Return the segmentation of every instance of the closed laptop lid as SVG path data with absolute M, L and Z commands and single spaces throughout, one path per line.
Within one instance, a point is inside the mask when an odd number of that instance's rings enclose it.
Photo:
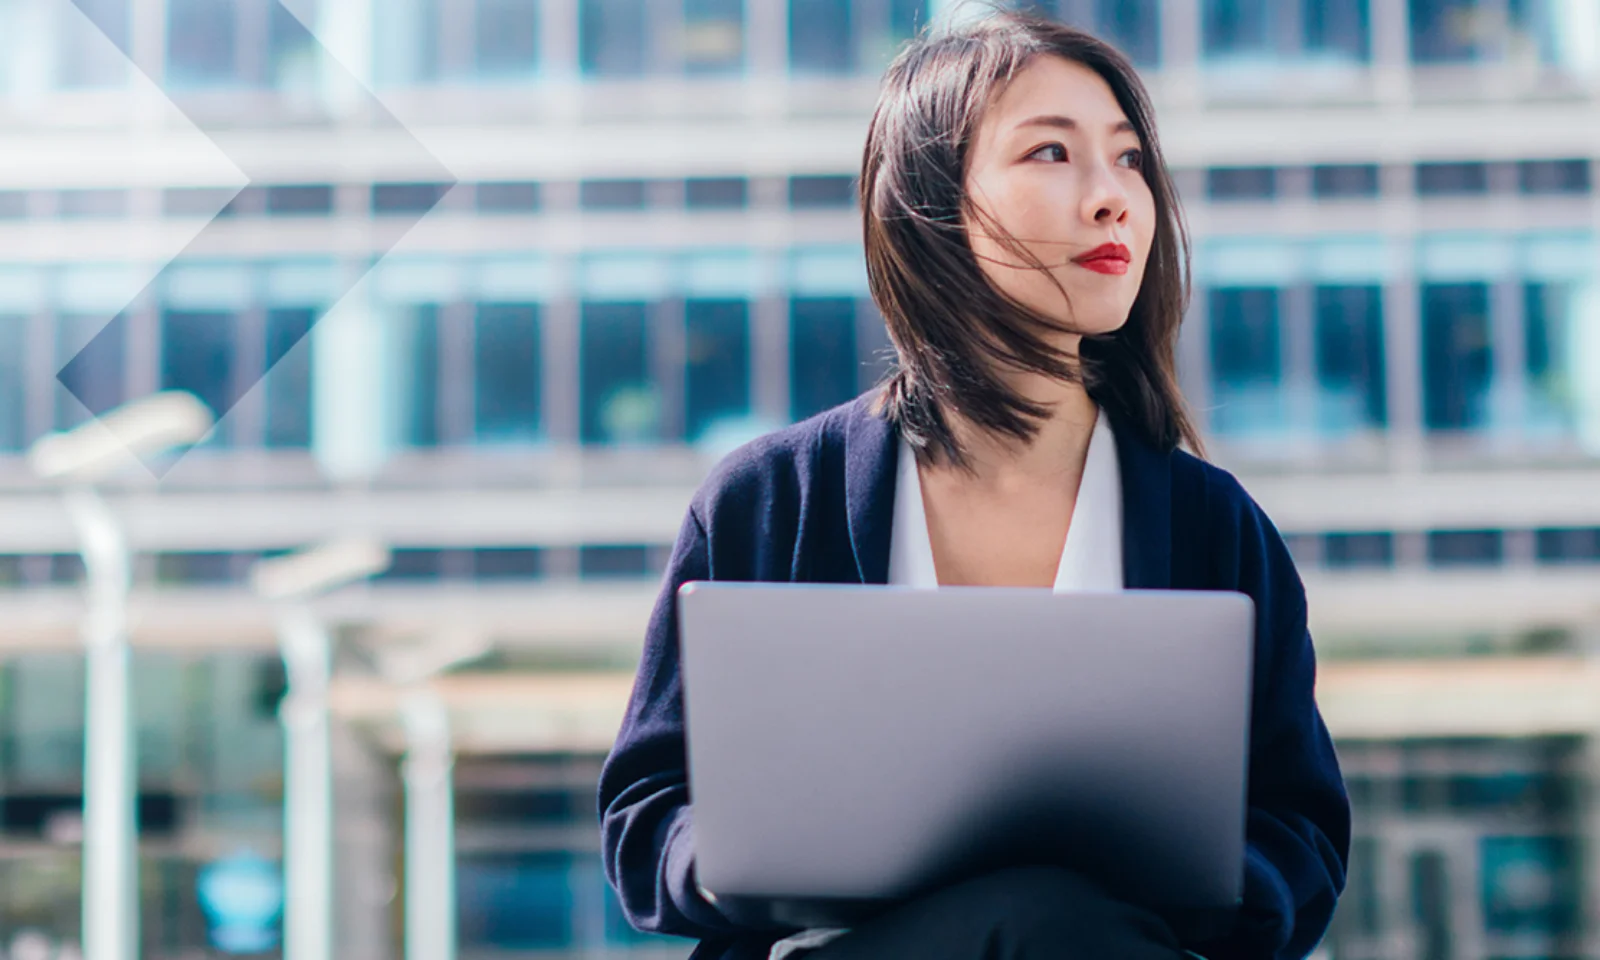
M 1057 862 L 1078 868 L 1130 900 L 1171 908 L 1231 907 L 1238 899 L 1242 880 L 1253 616 L 1252 600 L 1239 593 L 1167 591 L 1080 594 L 1006 588 L 917 589 L 881 586 L 696 582 L 680 589 L 679 610 L 697 881 L 719 897 L 896 899 L 985 868 L 1016 862 Z

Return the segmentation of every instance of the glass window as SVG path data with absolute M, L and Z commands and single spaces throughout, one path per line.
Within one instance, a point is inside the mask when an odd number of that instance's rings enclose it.
M 473 551 L 473 573 L 476 578 L 489 580 L 500 579 L 531 579 L 541 577 L 543 568 L 543 551 L 539 548 L 478 548 Z
M 71 7 L 57 4 L 58 79 L 62 86 L 70 88 L 119 85 L 126 80 L 131 63 L 121 51 L 129 49 L 131 38 L 129 0 L 73 0 Z
M 748 201 L 748 180 L 742 177 L 721 178 L 691 178 L 686 181 L 686 205 L 692 209 L 727 208 L 741 208 L 746 206 Z
M 580 435 L 584 443 L 621 443 L 645 441 L 656 438 L 661 420 L 660 397 L 650 375 L 647 303 L 618 303 L 584 303 L 580 343 Z
M 130 667 L 136 734 L 136 752 L 140 778 L 165 779 L 177 775 L 183 763 L 184 726 L 187 719 L 183 680 L 184 660 L 170 651 L 138 650 L 132 655 Z M 141 810 L 152 819 L 163 820 L 170 831 L 172 818 L 169 800 L 167 810 Z
M 446 567 L 445 551 L 436 549 L 403 548 L 392 550 L 390 566 L 376 577 L 381 580 L 418 581 L 437 580 L 444 576 Z
M 179 85 L 211 85 L 236 79 L 238 44 L 236 36 L 236 0 L 167 0 L 167 57 L 166 80 Z
M 1301 0 L 1300 9 L 1306 52 L 1327 59 L 1340 59 L 1357 62 L 1367 62 L 1370 58 L 1370 46 L 1369 9 L 1367 0 Z
M 1423 64 L 1473 61 L 1487 58 L 1490 44 L 1494 42 L 1494 35 L 1502 30 L 1493 24 L 1493 11 L 1480 7 L 1478 0 L 1410 0 L 1411 55 L 1414 61 Z
M 650 51 L 646 3 L 642 0 L 580 0 L 579 48 L 581 69 L 586 73 L 608 76 L 636 76 L 645 73 L 650 61 Z
M 1494 934 L 1527 934 L 1548 937 L 1576 932 L 1579 924 L 1579 889 L 1577 844 L 1569 838 L 1548 836 L 1489 836 L 1481 839 L 1483 913 L 1485 929 Z
M 8 658 L 4 676 L 6 686 L 4 735 L 9 739 L 7 779 L 14 785 L 69 785 L 81 782 L 83 769 L 84 669 L 82 656 L 69 653 L 28 653 L 19 653 Z
M 579 553 L 579 571 L 582 578 L 643 577 L 650 574 L 649 548 L 644 546 L 624 545 L 590 545 L 581 547 Z
M 541 196 L 539 183 L 534 182 L 487 182 L 476 185 L 476 205 L 479 212 L 496 212 L 517 213 L 532 212 L 539 209 Z
M 375 79 L 382 84 L 402 85 L 426 83 L 436 78 L 439 71 L 439 0 L 384 0 L 383 15 L 373 17 L 373 54 Z
M 612 180 L 585 180 L 580 183 L 580 207 L 586 209 L 643 209 L 647 202 L 647 182 L 639 179 L 616 179 Z
M 267 373 L 263 386 L 265 393 L 265 445 L 269 447 L 309 447 L 312 436 L 313 339 L 308 335 L 317 318 L 318 310 L 311 308 L 276 308 L 268 311 L 266 318 L 266 355 Z
M 86 575 L 84 563 L 80 555 L 75 553 L 50 555 L 49 583 L 58 584 L 78 584 L 84 581 Z
M 1386 391 L 1383 352 L 1382 290 L 1379 286 L 1342 287 L 1324 286 L 1315 290 L 1318 397 L 1317 421 L 1320 431 L 1338 433 L 1369 427 L 1382 427 L 1386 422 Z
M 449 190 L 449 185 L 434 183 L 380 183 L 372 186 L 372 209 L 375 214 L 424 214 L 432 210 Z
M 1320 165 L 1312 167 L 1313 195 L 1319 199 L 1329 199 L 1349 197 L 1377 197 L 1380 191 L 1379 170 L 1378 165 L 1366 164 L 1349 165 Z
M 1095 9 L 1094 32 L 1121 50 L 1137 67 L 1148 68 L 1159 64 L 1159 31 L 1160 17 L 1158 0 L 1096 0 Z
M 279 0 L 268 2 L 268 69 L 267 84 L 280 87 L 293 86 L 303 87 L 314 82 L 321 57 L 327 56 L 321 49 L 320 45 L 297 17 Z M 302 0 L 297 9 L 315 23 L 317 3 L 331 0 Z
M 852 25 L 852 5 L 850 0 L 792 0 L 789 4 L 789 56 L 791 68 L 799 72 L 843 73 L 856 69 L 855 46 Z
M 686 70 L 691 73 L 708 73 L 735 70 L 742 66 L 744 47 L 743 0 L 684 0 L 680 55 Z
M 1585 194 L 1591 191 L 1591 163 L 1586 159 L 1524 161 L 1517 164 L 1520 191 L 1529 194 Z
M 156 581 L 165 584 L 220 584 L 235 581 L 235 555 L 227 552 L 184 552 L 180 553 L 161 553 L 156 555 Z
M 789 181 L 789 205 L 794 208 L 832 208 L 854 206 L 857 196 L 857 182 L 853 176 L 841 175 L 804 175 L 791 177 Z
M 64 218 L 118 218 L 126 215 L 128 195 L 126 191 L 115 189 L 79 189 L 59 191 L 58 214 Z
M 56 320 L 57 342 L 56 362 L 60 381 L 65 390 L 57 390 L 56 429 L 67 429 L 80 423 L 86 418 L 83 407 L 101 413 L 121 403 L 125 396 L 124 357 L 127 325 L 123 317 L 110 322 L 103 315 L 60 314 Z
M 1444 163 L 1420 163 L 1415 166 L 1416 190 L 1419 196 L 1444 196 L 1485 194 L 1488 190 L 1488 164 L 1479 162 L 1448 162 Z
M 267 187 L 265 197 L 266 211 L 272 215 L 325 215 L 333 212 L 334 192 L 331 185 L 314 184 L 310 185 L 288 185 Z
M 1492 565 L 1500 563 L 1503 555 L 1503 538 L 1500 530 L 1450 530 L 1429 532 L 1427 536 L 1428 561 L 1434 566 Z
M 1210 350 L 1213 375 L 1213 427 L 1220 433 L 1244 434 L 1279 431 L 1286 424 L 1278 305 L 1279 293 L 1275 288 L 1214 288 L 1209 295 Z
M 1204 0 L 1202 15 L 1203 45 L 1207 56 L 1224 56 L 1245 53 L 1268 53 L 1277 48 L 1275 9 L 1279 6 L 1275 0 Z
M 542 366 L 539 307 L 533 304 L 480 304 L 476 309 L 474 350 L 475 364 L 475 432 L 478 443 L 527 442 L 540 437 Z
M 218 424 L 210 442 L 225 445 L 233 442 L 231 424 L 223 415 L 232 407 L 237 394 L 235 362 L 237 327 L 237 319 L 234 313 L 223 311 L 164 310 L 162 314 L 161 359 L 161 388 L 191 391 L 210 408 L 218 418 Z
M 1276 195 L 1276 169 L 1271 167 L 1249 168 L 1212 168 L 1207 171 L 1207 195 L 1214 200 L 1270 199 Z
M 225 189 L 219 192 L 222 197 L 221 209 L 216 211 L 215 216 L 220 218 L 256 215 L 266 212 L 266 189 L 259 186 L 248 186 L 236 191 Z M 200 215 L 210 216 L 210 211 L 198 208 L 207 201 L 201 196 L 193 196 L 185 205 L 193 204 L 194 212 Z
M 1425 850 L 1410 854 L 1409 863 L 1410 910 L 1415 926 L 1417 960 L 1447 960 L 1454 956 L 1452 930 L 1450 922 L 1451 902 L 1451 870 L 1445 854 L 1436 850 Z
M 1485 283 L 1425 285 L 1422 292 L 1424 419 L 1429 430 L 1460 430 L 1476 428 L 1486 424 L 1492 366 L 1488 312 L 1489 290 Z
M 0 220 L 14 220 L 27 218 L 28 192 L 19 190 L 0 190 Z
M 166 216 L 211 218 L 219 214 L 230 202 L 237 191 L 229 188 L 180 188 L 167 188 L 163 192 L 162 211 Z
M 1325 565 L 1332 568 L 1375 567 L 1388 567 L 1394 564 L 1394 549 L 1393 534 L 1386 532 L 1327 533 L 1323 543 L 1323 560 Z
M 433 446 L 438 443 L 439 311 L 435 304 L 410 304 L 396 307 L 394 332 L 396 351 L 394 395 L 399 405 L 397 423 L 400 442 L 417 447 Z
M 1600 527 L 1593 528 L 1541 529 L 1536 532 L 1536 556 L 1542 563 L 1563 563 L 1578 562 L 1595 563 L 1600 562 Z
M 1573 321 L 1576 304 L 1573 286 L 1565 282 L 1524 284 L 1525 349 L 1529 407 L 1527 428 L 1535 434 L 1564 433 L 1575 427 L 1574 392 L 1576 386 L 1569 370 L 1570 340 L 1577 328 Z
M 790 300 L 790 354 L 791 418 L 799 421 L 849 400 L 858 395 L 855 299 L 843 297 L 797 297 Z
M 537 71 L 539 42 L 538 3 L 534 0 L 477 0 L 476 19 L 476 45 L 475 54 L 477 73 L 486 78 L 527 77 Z
M 573 894 L 570 877 L 573 855 L 566 851 L 499 853 L 463 853 L 459 858 L 457 880 L 458 934 L 463 947 L 508 950 L 560 949 L 573 945 Z
M 747 416 L 750 400 L 750 358 L 749 303 L 743 300 L 688 300 L 685 305 L 687 351 L 685 381 L 685 438 L 692 442 L 721 421 Z
M 26 337 L 28 318 L 23 316 L 0 315 L 0 451 L 13 451 L 22 449 L 30 438 L 26 437 Z

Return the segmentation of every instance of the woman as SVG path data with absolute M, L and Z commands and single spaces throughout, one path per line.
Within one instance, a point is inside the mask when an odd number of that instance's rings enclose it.
M 860 188 L 869 282 L 897 350 L 898 368 L 881 390 L 748 445 L 720 464 L 691 502 L 651 621 L 634 693 L 600 783 L 605 868 L 629 920 L 638 928 L 702 940 L 694 957 L 970 960 L 989 957 L 1158 958 L 1192 951 L 1212 960 L 1302 958 L 1320 941 L 1344 883 L 1350 813 L 1332 744 L 1313 701 L 1314 660 L 1301 581 L 1275 527 L 1231 476 L 1177 447 L 1201 448 L 1176 384 L 1174 346 L 1188 292 L 1186 238 L 1141 83 L 1122 55 L 1090 37 L 1046 20 L 1006 12 L 911 43 L 889 68 L 868 134 Z M 687 784 L 674 594 L 681 583 L 696 579 L 1029 586 L 1081 589 L 1152 588 L 1242 590 L 1256 601 L 1257 616 L 1243 905 L 1226 936 L 1182 944 L 1159 915 L 1108 897 L 1088 879 L 1058 868 L 1015 868 L 964 882 L 895 908 L 851 931 L 746 930 L 722 914 L 695 884 L 692 812 Z

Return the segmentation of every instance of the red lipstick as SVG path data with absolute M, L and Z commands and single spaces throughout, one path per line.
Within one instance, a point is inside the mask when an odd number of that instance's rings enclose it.
M 1114 275 L 1123 275 L 1129 270 L 1131 255 L 1127 247 L 1118 243 L 1107 243 L 1099 246 L 1077 257 L 1072 262 L 1098 273 Z

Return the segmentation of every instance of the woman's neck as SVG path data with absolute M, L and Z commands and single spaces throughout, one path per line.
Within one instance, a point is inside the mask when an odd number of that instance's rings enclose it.
M 1062 381 L 1037 375 L 1018 376 L 1011 384 L 1020 394 L 1050 411 L 1048 417 L 1039 422 L 1034 438 L 1027 442 L 979 428 L 956 412 L 950 417 L 951 427 L 971 463 L 975 481 L 1003 486 L 1013 483 L 1073 476 L 1081 472 L 1099 409 L 1082 384 Z

